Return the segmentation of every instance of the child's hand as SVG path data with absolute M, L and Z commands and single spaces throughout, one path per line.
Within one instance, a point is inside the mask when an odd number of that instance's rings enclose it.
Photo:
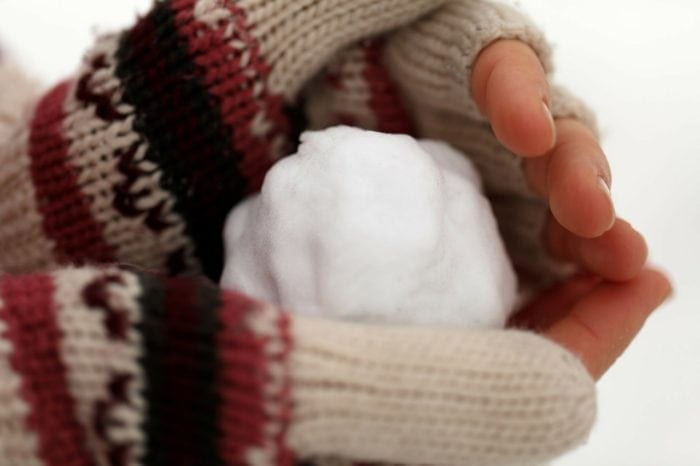
M 667 278 L 660 272 L 644 268 L 633 280 L 621 283 L 606 282 L 595 276 L 582 276 L 570 280 L 542 293 L 511 319 L 511 325 L 521 328 L 530 328 L 557 342 L 579 356 L 591 375 L 596 379 L 600 378 L 622 353 L 642 327 L 646 319 L 671 293 L 671 286 Z
M 494 43 L 483 51 L 475 64 L 472 81 L 472 93 L 477 103 L 490 122 L 497 138 L 511 151 L 524 157 L 526 174 L 533 190 L 548 200 L 552 217 L 545 236 L 553 256 L 572 261 L 605 280 L 625 283 L 606 283 L 596 276 L 575 279 L 541 295 L 514 319 L 518 325 L 525 325 L 539 330 L 579 355 L 594 377 L 599 378 L 621 353 L 641 327 L 645 319 L 670 294 L 671 286 L 663 274 L 643 269 L 647 254 L 644 238 L 626 222 L 616 218 L 609 190 L 611 175 L 607 160 L 593 133 L 580 122 L 569 119 L 554 121 L 547 107 L 550 89 L 544 71 L 534 51 L 525 44 L 514 40 L 503 40 Z

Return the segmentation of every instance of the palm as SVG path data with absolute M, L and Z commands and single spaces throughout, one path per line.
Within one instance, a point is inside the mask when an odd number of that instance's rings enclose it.
M 594 276 L 577 277 L 544 292 L 537 296 L 510 320 L 510 326 L 535 330 L 560 344 L 579 356 L 594 378 L 599 379 L 629 344 L 640 329 L 649 315 L 670 293 L 669 281 L 660 272 L 644 269 L 634 279 L 621 283 L 606 282 Z

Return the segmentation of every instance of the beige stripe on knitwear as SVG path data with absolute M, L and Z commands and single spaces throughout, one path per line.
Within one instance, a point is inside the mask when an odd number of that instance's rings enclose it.
M 0 147 L 0 217 L 2 224 L 0 230 L 0 267 L 0 272 L 20 272 L 28 270 L 39 270 L 55 263 L 53 241 L 45 235 L 43 227 L 43 217 L 36 202 L 36 194 L 30 171 L 30 157 L 28 151 L 29 128 L 25 128 L 12 134 Z
M 21 125 L 31 116 L 31 105 L 38 95 L 39 85 L 22 71 L 0 46 L 0 83 L 4 83 L 0 87 L 0 145 Z
M 24 74 L 4 52 L 0 50 L 0 167 L 0 218 L 4 224 L 0 231 L 0 244 L 15 246 L 0 248 L 0 272 L 12 272 L 26 269 L 27 264 L 33 268 L 43 267 L 53 262 L 52 257 L 53 243 L 43 234 L 42 219 L 35 201 L 35 194 L 29 169 L 28 142 L 29 135 L 28 122 L 31 117 L 31 104 L 38 94 L 38 85 Z
M 100 461 L 107 462 L 113 448 L 118 445 L 128 445 L 128 454 L 124 454 L 125 466 L 138 466 L 145 449 L 145 439 L 141 428 L 144 422 L 145 402 L 143 395 L 145 380 L 139 361 L 142 352 L 140 336 L 134 328 L 141 318 L 139 311 L 140 286 L 135 276 L 115 268 L 98 271 L 90 267 L 72 270 L 63 270 L 53 274 L 57 312 L 57 323 L 63 337 L 60 344 L 61 358 L 65 365 L 69 389 L 76 406 L 76 417 L 83 427 L 91 454 Z M 110 334 L 110 323 L 115 326 L 118 319 L 124 319 L 123 325 L 128 332 L 124 335 Z M 124 394 L 116 394 L 109 389 L 123 383 Z M 89 307 L 90 299 L 108 301 L 99 303 L 103 308 Z M 104 432 L 98 431 L 97 426 L 104 426 Z
M 11 342 L 6 338 L 7 326 L 4 320 L 0 317 L 0 463 L 4 466 L 41 466 L 42 462 L 38 456 L 37 439 L 36 434 L 27 427 L 27 419 L 29 408 L 23 399 L 21 392 L 21 381 L 19 375 L 12 369 L 10 360 L 13 350 Z M 3 302 L 0 298 L 0 315 L 2 317 Z
M 296 344 L 290 360 L 295 408 L 288 436 L 289 445 L 302 457 L 344 456 L 365 461 L 388 461 L 411 464 L 479 466 L 525 464 L 547 461 L 584 441 L 594 420 L 595 406 L 595 385 L 580 362 L 563 348 L 530 332 L 508 331 L 435 330 L 423 327 L 387 327 L 334 322 L 296 316 L 291 327 Z

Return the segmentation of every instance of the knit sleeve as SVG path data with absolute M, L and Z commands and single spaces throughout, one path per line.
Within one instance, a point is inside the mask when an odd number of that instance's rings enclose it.
M 77 75 L 53 87 L 39 99 L 28 117 L 0 145 L 0 270 L 19 272 L 65 263 L 121 262 L 139 265 L 173 273 L 201 272 L 217 280 L 224 260 L 221 233 L 227 212 L 242 198 L 259 188 L 267 169 L 280 157 L 291 152 L 304 122 L 294 105 L 299 88 L 338 51 L 355 40 L 405 25 L 442 4 L 445 0 L 364 0 L 349 2 L 338 0 L 279 1 L 275 0 L 160 0 L 126 32 L 101 37 L 87 53 Z
M 235 293 L 222 292 L 203 279 L 166 278 L 110 267 L 64 269 L 49 273 L 2 277 L 0 284 L 0 456 L 7 464 L 73 466 L 95 464 L 133 465 L 196 464 L 285 466 L 305 462 L 377 462 L 393 464 L 496 465 L 532 464 L 552 458 L 585 440 L 595 415 L 595 385 L 578 360 L 562 348 L 531 333 L 515 331 L 480 331 L 361 325 L 301 317 Z

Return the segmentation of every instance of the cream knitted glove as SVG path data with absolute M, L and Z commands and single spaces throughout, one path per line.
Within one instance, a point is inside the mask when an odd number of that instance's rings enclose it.
M 449 3 L 424 19 L 403 28 L 389 38 L 385 58 L 390 75 L 394 77 L 404 96 L 407 108 L 419 133 L 424 136 L 447 140 L 471 156 L 480 169 L 488 193 L 499 221 L 499 225 L 514 263 L 542 286 L 551 279 L 567 274 L 569 268 L 551 259 L 543 244 L 542 235 L 549 210 L 548 205 L 532 192 L 524 176 L 521 158 L 509 153 L 494 137 L 470 94 L 471 73 L 477 54 L 496 39 L 516 39 L 527 43 L 537 54 L 550 78 L 553 72 L 550 47 L 540 31 L 524 16 L 512 8 L 493 1 L 475 0 L 456 0 Z M 551 109 L 555 118 L 569 117 L 578 119 L 597 132 L 594 116 L 583 104 L 562 87 L 552 85 Z

